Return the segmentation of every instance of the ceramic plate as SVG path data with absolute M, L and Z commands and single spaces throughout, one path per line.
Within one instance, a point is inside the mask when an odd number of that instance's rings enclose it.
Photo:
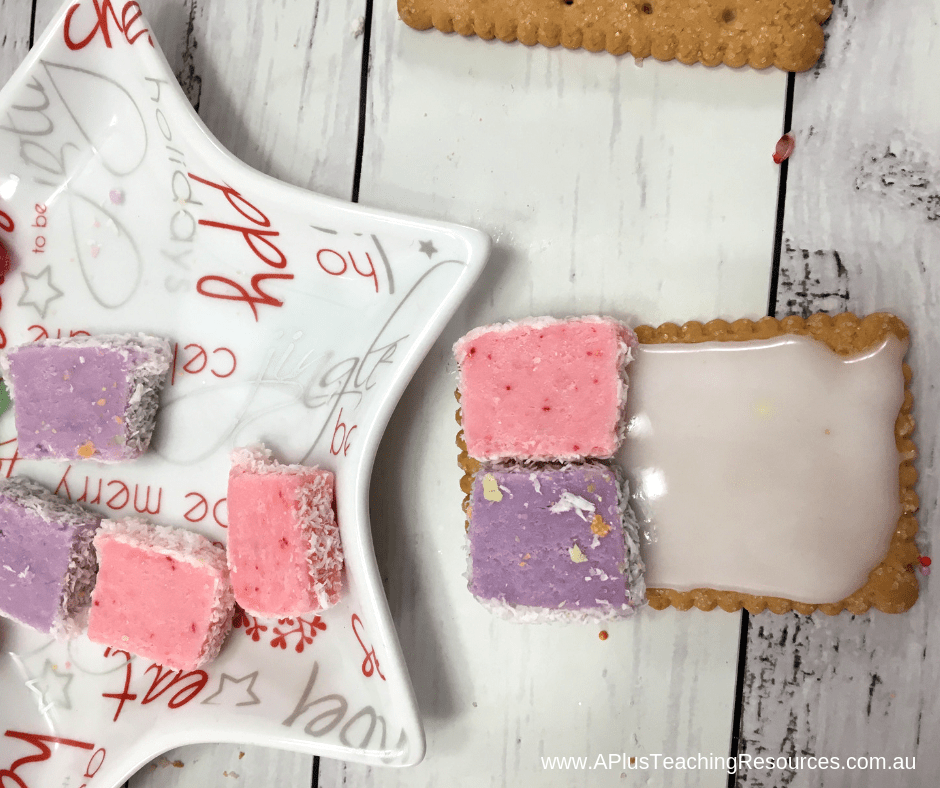
M 222 149 L 193 113 L 134 2 L 113 13 L 87 1 L 67 4 L 0 95 L 0 237 L 15 261 L 0 290 L 0 343 L 6 347 L 46 337 L 140 330 L 169 338 L 174 358 L 151 451 L 137 462 L 109 465 L 25 461 L 19 458 L 11 412 L 0 418 L 0 473 L 34 477 L 64 497 L 112 517 L 141 515 L 225 541 L 228 456 L 231 448 L 262 440 L 282 461 L 321 465 L 335 471 L 338 515 L 347 559 L 344 597 L 333 610 L 294 619 L 262 620 L 240 614 L 219 658 L 204 670 L 182 673 L 90 643 L 85 636 L 64 645 L 0 618 L 0 782 L 27 788 L 66 785 L 113 788 L 147 760 L 176 745 L 209 741 L 252 742 L 374 764 L 412 765 L 424 756 L 423 732 L 374 559 L 368 512 L 370 473 L 382 431 L 409 378 L 479 274 L 490 247 L 487 238 L 474 230 L 383 213 L 305 192 L 253 171 Z

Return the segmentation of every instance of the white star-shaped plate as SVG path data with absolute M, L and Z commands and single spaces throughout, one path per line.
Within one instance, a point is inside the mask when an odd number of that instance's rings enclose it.
M 29 788 L 69 784 L 113 788 L 146 761 L 175 745 L 209 741 L 252 742 L 374 764 L 413 765 L 423 757 L 425 738 L 373 555 L 368 506 L 370 476 L 381 433 L 410 377 L 478 276 L 488 255 L 489 239 L 474 230 L 385 213 L 311 194 L 253 171 L 222 149 L 196 117 L 135 6 L 84 1 L 68 3 L 0 95 L 0 239 L 12 252 L 14 265 L 0 288 L 0 343 L 6 346 L 79 332 L 146 332 L 167 337 L 175 354 L 151 451 L 137 462 L 112 465 L 29 462 L 18 458 L 11 412 L 0 417 L 0 473 L 31 476 L 65 496 L 113 517 L 141 515 L 225 541 L 227 458 L 232 447 L 263 441 L 281 461 L 322 465 L 336 473 L 337 508 L 346 557 L 345 590 L 339 605 L 318 615 L 278 621 L 239 615 L 219 658 L 204 670 L 181 674 L 89 642 L 84 636 L 64 645 L 0 618 L 0 773 Z M 49 702 L 48 670 L 70 678 L 67 703 Z

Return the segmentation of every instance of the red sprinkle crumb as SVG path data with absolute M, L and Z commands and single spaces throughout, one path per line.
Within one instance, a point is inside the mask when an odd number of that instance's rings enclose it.
M 795 147 L 795 138 L 790 134 L 784 134 L 777 143 L 775 149 L 773 156 L 774 163 L 780 164 L 791 156 Z
M 599 639 L 603 641 L 607 640 L 609 636 L 607 631 L 602 629 L 599 633 Z
M 921 565 L 925 567 L 926 567 L 930 566 L 932 562 L 930 558 L 926 556 L 921 556 L 919 560 Z
M 546 412 L 550 411 L 552 409 L 548 406 L 543 406 L 542 410 Z
M 475 347 L 471 347 L 468 352 L 468 355 L 475 355 L 476 351 L 476 349 Z

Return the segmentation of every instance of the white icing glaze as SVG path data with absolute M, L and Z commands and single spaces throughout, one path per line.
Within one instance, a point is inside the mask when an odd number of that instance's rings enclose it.
M 898 471 L 899 459 L 893 429 L 905 393 L 901 365 L 907 345 L 892 336 L 868 352 L 842 358 L 814 339 L 790 335 L 769 340 L 684 344 L 640 345 L 631 375 L 627 439 L 621 455 L 634 491 L 633 501 L 645 535 L 642 546 L 648 586 L 688 591 L 697 588 L 729 590 L 814 603 L 838 602 L 864 585 L 870 572 L 884 557 L 900 514 Z

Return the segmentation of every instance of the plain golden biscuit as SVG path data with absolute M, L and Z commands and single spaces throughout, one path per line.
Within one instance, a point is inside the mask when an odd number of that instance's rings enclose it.
M 861 614 L 873 607 L 885 613 L 902 613 L 917 601 L 919 590 L 915 569 L 919 564 L 919 552 L 915 539 L 918 530 L 917 511 L 920 503 L 914 488 L 917 478 L 914 462 L 918 452 L 911 437 L 914 429 L 910 366 L 904 362 L 902 369 L 904 380 L 904 398 L 895 423 L 894 434 L 899 456 L 898 478 L 901 512 L 886 556 L 870 573 L 866 584 L 844 599 L 834 603 L 812 604 L 775 597 L 749 595 L 737 592 L 702 588 L 684 592 L 660 588 L 647 588 L 648 604 L 655 609 L 676 608 L 683 611 L 694 607 L 707 611 L 717 607 L 730 612 L 746 609 L 752 614 L 766 610 L 780 614 L 792 611 L 807 615 L 815 611 L 835 615 L 845 610 L 853 614 Z M 640 344 L 674 343 L 729 342 L 769 339 L 786 334 L 805 335 L 823 343 L 838 355 L 852 355 L 881 344 L 890 335 L 906 342 L 909 335 L 908 327 L 898 318 L 886 313 L 876 313 L 860 318 L 849 312 L 834 316 L 815 314 L 806 319 L 794 315 L 779 320 L 768 316 L 757 321 L 744 319 L 733 322 L 714 320 L 707 323 L 691 322 L 681 325 L 666 323 L 658 327 L 640 326 L 634 329 Z M 481 463 L 468 456 L 461 431 L 457 434 L 458 463 L 464 474 L 461 480 L 465 514 L 468 508 L 473 477 Z
M 403 22 L 420 31 L 433 27 L 443 32 L 511 42 L 517 40 L 527 45 L 562 46 L 570 49 L 605 50 L 616 55 L 631 53 L 636 58 L 652 57 L 664 61 L 676 59 L 687 64 L 701 62 L 712 67 L 721 63 L 734 67 L 748 65 L 758 69 L 774 66 L 785 71 L 804 71 L 814 66 L 824 49 L 824 37 L 821 25 L 831 15 L 831 0 L 622 0 L 417 0 L 398 0 L 398 10 Z

